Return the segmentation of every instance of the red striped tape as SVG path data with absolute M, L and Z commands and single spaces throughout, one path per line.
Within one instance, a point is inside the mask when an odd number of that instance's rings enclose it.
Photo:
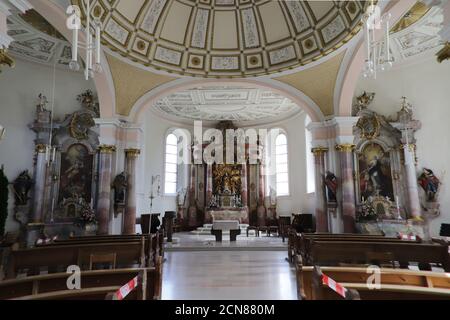
M 346 297 L 346 295 L 347 289 L 329 277 L 325 275 L 323 275 L 322 278 L 322 283 L 330 288 L 344 298 Z
M 122 300 L 126 298 L 129 294 L 131 292 L 138 286 L 138 278 L 137 276 L 123 286 L 116 292 L 114 296 L 116 298 L 113 300 Z

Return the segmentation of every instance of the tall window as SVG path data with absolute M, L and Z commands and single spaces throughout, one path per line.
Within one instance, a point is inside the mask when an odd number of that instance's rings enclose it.
M 177 145 L 178 139 L 174 134 L 169 134 L 166 139 L 165 165 L 165 194 L 172 195 L 176 194 L 177 190 L 177 153 L 178 149 Z
M 289 195 L 288 157 L 288 153 L 287 138 L 285 134 L 279 134 L 276 140 L 276 188 L 278 196 L 285 196 Z
M 312 152 L 311 153 L 312 147 L 312 136 L 311 131 L 306 128 L 305 130 L 305 134 L 306 158 L 306 166 L 307 188 L 307 193 L 314 193 L 315 191 L 315 179 L 314 158 Z M 308 115 L 305 119 L 305 127 L 307 127 L 311 122 L 311 120 L 309 116 Z

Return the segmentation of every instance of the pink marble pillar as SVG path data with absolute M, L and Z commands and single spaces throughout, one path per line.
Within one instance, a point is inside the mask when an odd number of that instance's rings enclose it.
M 405 162 L 406 184 L 408 198 L 408 204 L 409 214 L 411 218 L 417 220 L 421 220 L 421 207 L 420 203 L 418 186 L 416 169 L 414 157 L 414 145 L 409 144 L 408 148 L 405 144 L 403 147 L 404 148 Z
M 213 190 L 213 181 L 212 164 L 207 164 L 207 174 L 206 181 L 207 179 L 206 194 L 206 206 L 209 206 L 210 202 L 212 198 Z
M 325 170 L 325 155 L 328 150 L 328 148 L 318 147 L 311 149 L 314 155 L 315 173 L 315 208 L 316 230 L 318 232 L 329 232 L 328 213 L 326 207 L 325 188 L 324 184 Z
M 245 164 L 242 164 L 241 179 L 241 191 L 242 205 L 245 207 L 249 206 L 248 205 L 248 197 L 247 178 L 247 163 L 243 163 Z
M 46 176 L 46 168 L 47 170 L 46 161 L 46 146 L 42 144 L 36 145 L 36 149 L 37 157 L 36 155 L 35 175 L 34 180 L 35 178 L 33 205 L 32 223 L 42 223 L 44 216 L 44 212 Z
M 105 235 L 109 233 L 109 218 L 111 207 L 111 186 L 112 164 L 112 154 L 116 151 L 114 146 L 103 145 L 99 147 L 99 171 L 98 200 L 97 209 L 98 229 L 97 233 L 100 235 Z
M 267 216 L 267 212 L 265 204 L 265 180 L 264 167 L 260 162 L 259 167 L 259 194 L 258 198 L 257 219 L 257 225 L 260 226 L 265 226 L 266 224 Z
M 342 202 L 342 213 L 344 229 L 344 233 L 355 233 L 356 229 L 355 226 L 356 216 L 355 193 L 353 157 L 353 152 L 356 147 L 352 144 L 343 144 L 336 146 L 336 150 L 339 151 L 341 168 Z
M 136 149 L 125 149 L 126 157 L 126 162 L 127 184 L 127 201 L 125 213 L 122 234 L 135 234 L 136 216 L 136 160 L 140 153 L 140 150 Z
M 189 227 L 193 227 L 197 226 L 197 209 L 195 193 L 196 177 L 196 165 L 192 163 L 190 169 L 191 174 L 190 175 L 189 197 L 189 201 L 188 220 L 188 225 Z

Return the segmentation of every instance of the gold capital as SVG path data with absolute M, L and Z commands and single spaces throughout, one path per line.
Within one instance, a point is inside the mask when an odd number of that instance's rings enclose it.
M 353 144 L 339 144 L 341 145 L 336 145 L 335 149 L 340 152 L 353 152 L 356 146 Z
M 111 154 L 115 152 L 116 151 L 116 147 L 112 145 L 100 145 L 98 148 L 98 149 L 100 153 Z
M 125 152 L 127 157 L 132 157 L 136 158 L 137 157 L 140 155 L 140 150 L 138 149 L 134 149 L 130 148 L 132 149 L 126 149 Z
M 39 153 L 45 153 L 46 151 L 46 145 L 44 144 L 37 144 L 35 148 L 36 152 Z
M 315 147 L 317 148 L 312 148 L 311 152 L 316 156 L 321 155 L 329 151 L 329 149 L 324 147 Z

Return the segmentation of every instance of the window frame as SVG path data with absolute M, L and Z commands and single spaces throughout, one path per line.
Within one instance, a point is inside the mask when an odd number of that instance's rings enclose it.
M 275 189 L 277 193 L 277 198 L 287 198 L 291 196 L 290 172 L 291 172 L 290 162 L 289 142 L 287 133 L 283 129 L 279 129 L 280 131 L 275 140 L 275 153 L 274 151 L 275 157 Z M 287 172 L 278 172 L 278 166 L 279 164 L 277 160 L 278 155 L 278 150 L 277 150 L 279 146 L 286 146 L 286 153 L 282 153 L 279 155 L 285 156 L 287 162 L 285 163 L 287 168 Z M 280 193 L 278 186 L 279 182 L 278 181 L 278 174 L 287 174 L 287 181 L 280 183 L 286 184 L 287 188 L 287 193 Z M 278 138 L 283 135 L 285 137 L 286 143 L 282 145 L 278 145 Z
M 173 132 L 169 132 L 166 136 L 164 142 L 164 182 L 163 188 L 164 192 L 164 196 L 176 196 L 177 194 L 177 190 L 179 179 L 178 175 L 179 171 L 178 164 L 178 154 L 179 150 L 178 145 L 178 138 Z M 168 144 L 168 140 L 170 136 L 174 136 L 175 137 L 177 142 L 175 146 L 177 151 L 176 152 L 175 154 L 171 153 L 168 153 L 168 146 L 174 146 L 173 144 Z M 168 173 L 172 173 L 171 174 L 175 173 L 175 182 L 167 181 Z M 167 188 L 168 184 L 175 184 L 175 189 L 173 193 L 171 192 L 167 192 Z M 175 165 L 176 171 L 174 172 L 168 172 L 167 170 L 168 164 L 173 165 Z M 176 159 L 175 163 L 172 162 L 168 163 L 168 155 L 172 155 L 171 156 L 175 155 Z

